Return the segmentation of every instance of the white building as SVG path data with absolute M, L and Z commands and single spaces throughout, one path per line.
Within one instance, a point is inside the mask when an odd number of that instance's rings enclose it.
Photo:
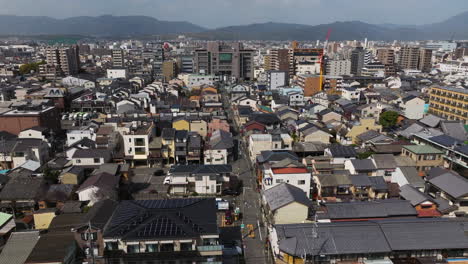
M 190 74 L 188 77 L 188 82 L 187 80 L 186 86 L 190 89 L 194 88 L 195 87 L 199 87 L 203 85 L 207 85 L 212 86 L 216 84 L 219 80 L 219 77 L 214 75 L 202 75 Z
M 402 99 L 402 101 L 400 104 L 400 108 L 402 108 L 404 113 L 404 116 L 409 119 L 411 119 L 418 120 L 423 118 L 424 117 L 425 107 L 425 101 L 422 99 L 418 97 L 413 96 L 409 96 L 407 97 Z
M 67 146 L 70 146 L 76 143 L 85 138 L 95 141 L 96 139 L 96 133 L 91 129 L 85 129 L 83 130 L 71 130 L 67 132 Z
M 350 75 L 351 73 L 351 61 L 349 60 L 331 60 L 333 61 L 328 61 L 326 65 L 326 74 L 329 75 Z
M 138 123 L 134 122 L 132 126 L 128 133 L 123 133 L 124 149 L 124 153 L 126 157 L 131 157 L 133 161 L 131 162 L 140 161 L 144 161 L 146 164 L 147 162 L 149 154 L 150 156 L 149 145 L 153 135 L 153 123 L 147 124 Z
M 268 78 L 267 76 L 269 88 L 271 90 L 275 90 L 279 88 L 277 87 L 283 87 L 287 85 L 287 81 L 288 77 L 287 74 L 289 73 L 282 71 L 269 71 L 268 74 Z
M 255 160 L 258 155 L 263 151 L 270 150 L 291 150 L 293 141 L 289 134 L 284 134 L 278 135 L 264 134 L 253 134 L 249 136 L 249 145 L 248 147 L 251 160 Z
M 262 187 L 265 191 L 282 183 L 287 183 L 294 186 L 299 188 L 307 194 L 307 197 L 310 197 L 311 177 L 312 179 L 311 173 L 304 167 L 297 167 L 289 168 L 291 167 L 279 168 L 273 168 L 274 164 L 271 168 L 264 170 L 264 175 L 262 183 Z
M 112 79 L 127 79 L 127 70 L 125 69 L 107 69 L 107 78 Z

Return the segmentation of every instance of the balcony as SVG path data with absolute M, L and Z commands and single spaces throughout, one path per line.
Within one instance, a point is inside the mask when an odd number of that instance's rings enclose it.
M 208 246 L 198 246 L 197 249 L 201 256 L 217 256 L 222 255 L 222 251 L 224 247 L 223 245 L 210 245 Z

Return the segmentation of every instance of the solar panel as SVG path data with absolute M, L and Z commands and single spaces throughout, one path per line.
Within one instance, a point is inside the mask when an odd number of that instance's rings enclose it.
M 170 219 L 166 217 L 160 217 L 155 219 L 149 223 L 145 224 L 138 233 L 138 236 L 145 237 L 167 237 L 184 235 L 185 233 L 175 222 Z

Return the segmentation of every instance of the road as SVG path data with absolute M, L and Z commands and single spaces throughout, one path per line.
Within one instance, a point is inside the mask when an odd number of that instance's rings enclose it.
M 270 263 L 265 253 L 265 247 L 266 229 L 262 222 L 260 201 L 261 201 L 260 193 L 257 189 L 255 172 L 246 148 L 246 144 L 239 133 L 239 127 L 235 124 L 232 106 L 227 94 L 223 92 L 223 100 L 227 114 L 229 119 L 233 121 L 233 126 L 235 139 L 239 141 L 239 159 L 232 163 L 233 172 L 238 174 L 243 183 L 243 193 L 235 199 L 236 206 L 240 208 L 243 215 L 242 224 L 245 226 L 243 230 L 244 255 L 246 264 L 257 264 Z M 253 225 L 255 234 L 254 238 L 249 237 L 247 226 L 249 225 Z

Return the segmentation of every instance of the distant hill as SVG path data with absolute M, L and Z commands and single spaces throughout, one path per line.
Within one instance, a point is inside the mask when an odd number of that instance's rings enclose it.
M 323 40 L 329 28 L 333 31 L 330 40 L 350 40 L 367 38 L 371 40 L 444 40 L 453 38 L 460 39 L 468 39 L 468 11 L 441 22 L 419 26 L 413 25 L 382 24 L 377 25 L 356 21 L 337 22 L 312 26 L 308 25 L 269 22 L 246 25 L 224 27 L 210 30 L 204 28 L 188 22 L 176 22 L 162 21 L 148 16 L 113 16 L 107 15 L 95 17 L 75 17 L 64 19 L 56 19 L 48 17 L 34 16 L 16 16 L 0 15 L 0 35 L 59 35 L 63 34 L 93 36 L 131 36 L 185 34 L 193 37 L 208 40 Z
M 56 19 L 48 17 L 38 16 L 20 16 L 0 15 L 0 35 L 56 35 L 67 34 L 96 36 L 155 35 L 170 34 L 189 33 L 205 31 L 205 28 L 186 22 L 176 22 L 162 21 L 151 17 L 143 16 L 116 16 L 106 15 L 95 17 L 89 17 L 85 16 L 62 19 Z

